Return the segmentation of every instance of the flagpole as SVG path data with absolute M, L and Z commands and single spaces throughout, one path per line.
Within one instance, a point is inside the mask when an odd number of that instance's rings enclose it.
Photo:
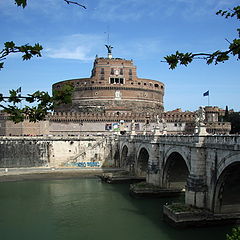
M 208 91 L 203 93 L 203 97 L 207 96 L 208 98 L 208 106 L 210 106 L 210 98 L 209 89 Z

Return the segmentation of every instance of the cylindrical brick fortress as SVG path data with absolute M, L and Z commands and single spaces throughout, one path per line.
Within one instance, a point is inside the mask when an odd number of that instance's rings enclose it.
M 74 79 L 65 81 L 58 82 L 53 85 L 53 90 L 60 89 L 63 84 L 69 83 L 73 84 L 75 88 L 73 94 L 72 103 L 67 105 L 61 105 L 56 107 L 55 111 L 59 112 L 99 112 L 130 113 L 128 112 L 137 113 L 150 113 L 159 114 L 163 112 L 164 84 L 155 80 L 138 78 L 136 72 L 136 68 L 133 64 L 132 60 L 127 60 L 119 58 L 96 58 L 94 64 L 91 77 L 89 78 Z

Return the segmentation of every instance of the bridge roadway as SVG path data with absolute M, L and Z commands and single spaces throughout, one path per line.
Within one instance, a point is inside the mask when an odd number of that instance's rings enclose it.
M 118 151 L 119 166 L 124 168 L 140 176 L 146 176 L 148 182 L 161 187 L 170 188 L 185 189 L 185 203 L 193 206 L 209 210 L 214 213 L 240 213 L 240 136 L 236 135 L 224 135 L 220 136 L 210 135 L 205 136 L 165 135 L 152 136 L 140 135 L 120 136 Z

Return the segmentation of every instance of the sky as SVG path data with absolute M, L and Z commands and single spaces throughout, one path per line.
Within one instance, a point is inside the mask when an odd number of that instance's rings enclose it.
M 166 111 L 180 108 L 184 111 L 188 110 L 192 111 L 196 110 L 201 106 L 209 105 L 232 109 L 240 111 L 239 101 L 240 83 L 240 62 L 235 58 L 217 65 L 207 65 L 203 60 L 196 60 L 188 66 L 179 66 L 174 70 L 170 70 L 168 65 L 163 62 L 165 56 L 179 51 L 196 53 L 201 52 L 211 53 L 216 50 L 225 50 L 228 46 L 228 42 L 237 37 L 237 29 L 240 23 L 235 19 L 226 19 L 215 14 L 218 10 L 231 8 L 239 4 L 240 0 L 117 0 L 78 0 L 88 8 L 86 10 L 76 5 L 69 5 L 62 0 L 28 0 L 28 4 L 25 9 L 16 6 L 13 0 L 0 0 L 0 27 L 1 31 L 0 38 L 1 50 L 5 41 L 13 41 L 18 45 L 40 43 L 44 48 L 41 58 L 34 58 L 29 61 L 22 61 L 20 54 L 13 54 L 5 60 L 4 67 L 0 72 L 0 92 L 6 96 L 9 89 L 16 89 L 21 86 L 23 95 L 39 90 L 51 92 L 51 86 L 56 82 L 69 79 L 90 77 L 94 59 L 96 55 L 100 57 L 107 57 L 107 50 L 104 45 L 108 43 L 113 46 L 113 57 L 132 59 L 137 67 L 138 77 L 157 80 L 165 84 L 164 106 Z M 203 97 L 203 93 L 209 90 L 209 97 Z

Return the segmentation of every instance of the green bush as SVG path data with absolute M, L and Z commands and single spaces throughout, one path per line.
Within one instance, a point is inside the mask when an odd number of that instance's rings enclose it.
M 232 229 L 232 233 L 230 235 L 228 234 L 226 235 L 226 239 L 229 240 L 240 240 L 240 227 L 237 227 Z

